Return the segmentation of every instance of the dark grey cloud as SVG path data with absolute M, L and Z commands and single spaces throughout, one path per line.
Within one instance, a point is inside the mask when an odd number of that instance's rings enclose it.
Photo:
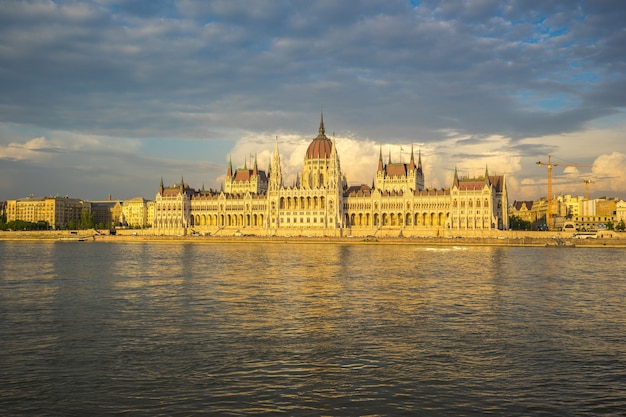
M 598 32 L 587 28 L 615 22 L 614 7 L 591 6 L 590 14 L 568 2 L 424 2 L 415 10 L 406 2 L 301 2 L 297 1 L 131 2 L 35 2 L 4 3 L 1 34 L 6 43 L 0 55 L 2 63 L 0 117 L 7 121 L 70 129 L 138 133 L 158 132 L 173 137 L 203 130 L 189 125 L 188 114 L 202 115 L 194 122 L 208 125 L 213 114 L 233 128 L 256 129 L 279 124 L 270 116 L 263 127 L 246 123 L 238 114 L 253 111 L 295 111 L 303 114 L 320 105 L 357 108 L 341 122 L 356 123 L 350 119 L 371 120 L 371 113 L 387 118 L 399 137 L 415 129 L 416 121 L 426 133 L 451 127 L 473 133 L 498 133 L 524 137 L 528 121 L 533 127 L 532 135 L 575 129 L 598 116 L 597 112 L 579 114 L 575 126 L 566 112 L 549 117 L 520 108 L 510 96 L 520 90 L 571 94 L 583 102 L 603 89 L 606 70 L 622 71 L 624 53 L 618 46 L 625 32 Z M 601 80 L 590 87 L 558 76 L 571 70 L 572 63 Z M 380 135 L 389 131 L 363 122 L 348 129 Z M 578 45 L 575 37 L 577 32 L 590 33 Z M 562 38 L 550 36 L 550 30 L 564 30 Z M 611 98 L 607 104 L 620 105 L 624 102 Z M 445 125 L 451 118 L 459 121 L 454 126 Z
M 439 142 L 451 132 L 479 139 L 499 134 L 515 142 L 530 137 L 565 134 L 587 128 L 589 122 L 622 112 L 625 104 L 626 38 L 626 7 L 615 1 L 586 2 L 527 0 L 420 1 L 414 8 L 409 1 L 369 0 L 342 2 L 331 0 L 305 1 L 298 0 L 132 1 L 111 0 L 75 1 L 32 0 L 0 3 L 0 122 L 111 137 L 224 140 L 252 132 L 316 134 L 316 114 L 323 105 L 338 133 L 379 142 Z M 0 138 L 0 145 L 10 143 L 13 138 Z

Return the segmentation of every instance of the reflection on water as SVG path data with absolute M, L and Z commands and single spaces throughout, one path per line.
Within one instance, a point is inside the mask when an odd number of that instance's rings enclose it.
M 7 415 L 73 415 L 100 414 L 187 415 L 192 413 L 242 415 L 282 412 L 289 415 L 484 415 L 617 415 L 626 408 L 626 283 L 621 275 L 626 265 L 622 249 L 588 249 L 457 247 L 429 247 L 404 245 L 286 244 L 241 243 L 224 245 L 172 243 L 164 244 L 55 243 L 0 242 L 0 330 L 4 345 L 0 353 L 0 408 Z

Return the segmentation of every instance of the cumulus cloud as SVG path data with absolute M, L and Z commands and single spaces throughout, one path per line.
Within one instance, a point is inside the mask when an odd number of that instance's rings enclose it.
M 626 154 L 621 152 L 612 152 L 612 153 L 599 156 L 593 163 L 594 166 L 592 170 L 593 175 L 591 177 L 595 182 L 600 183 L 603 190 L 609 190 L 613 193 L 618 194 L 621 198 L 626 198 L 623 194 L 626 189 Z
M 27 160 L 45 152 L 23 147 L 31 138 L 42 137 L 66 152 L 123 150 L 141 160 L 173 161 L 158 164 L 153 175 L 183 173 L 190 180 L 218 182 L 225 170 L 228 148 L 238 163 L 256 151 L 259 163 L 268 156 L 246 137 L 263 138 L 271 153 L 274 136 L 279 136 L 290 181 L 301 164 L 320 105 L 332 119 L 348 181 L 371 183 L 368 165 L 377 158 L 380 146 L 399 152 L 395 147 L 415 145 L 423 151 L 428 186 L 448 187 L 456 167 L 465 174 L 502 173 L 510 175 L 513 192 L 529 197 L 544 175 L 533 163 L 549 154 L 590 164 L 598 155 L 624 151 L 624 146 L 612 133 L 623 131 L 625 50 L 623 24 L 626 9 L 613 2 L 583 2 L 573 8 L 569 0 L 544 2 L 496 1 L 441 1 L 368 0 L 344 2 L 312 1 L 141 1 L 95 0 L 85 2 L 32 0 L 20 2 L 0 2 L 0 89 L 0 121 L 15 127 L 7 135 L 0 131 L 1 154 Z M 134 176 L 134 168 L 109 159 L 112 170 Z M 196 156 L 201 142 L 210 148 L 203 166 Z M 611 127 L 598 126 L 598 122 L 612 117 L 622 121 Z M 189 173 L 196 166 L 203 171 Z

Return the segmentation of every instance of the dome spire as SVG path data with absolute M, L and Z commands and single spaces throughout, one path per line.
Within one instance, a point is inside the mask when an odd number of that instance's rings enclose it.
M 323 111 L 322 109 L 321 114 L 319 129 L 319 135 L 321 136 L 325 135 L 325 131 L 323 117 Z
M 311 143 L 308 148 L 306 153 L 305 160 L 310 159 L 330 159 L 332 151 L 333 143 L 325 134 L 325 130 L 323 118 L 323 113 L 321 113 L 319 129 L 319 133 L 315 139 Z

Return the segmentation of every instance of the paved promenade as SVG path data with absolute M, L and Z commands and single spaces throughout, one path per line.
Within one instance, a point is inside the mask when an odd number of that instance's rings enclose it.
M 299 244 L 306 243 L 369 244 L 397 244 L 420 245 L 453 246 L 533 246 L 596 247 L 613 247 L 626 248 L 626 233 L 615 233 L 613 238 L 579 239 L 570 237 L 560 233 L 552 232 L 511 232 L 512 237 L 506 235 L 510 232 L 502 232 L 502 236 L 496 238 L 466 237 L 453 237 L 449 238 L 435 237 L 410 237 L 406 238 L 388 237 L 288 237 L 276 236 L 272 237 L 254 236 L 160 236 L 139 233 L 118 235 L 98 234 L 92 231 L 42 231 L 22 232 L 0 231 L 0 240 L 46 241 L 114 242 L 172 242 L 176 241 L 205 244 L 250 243 L 254 242 Z

